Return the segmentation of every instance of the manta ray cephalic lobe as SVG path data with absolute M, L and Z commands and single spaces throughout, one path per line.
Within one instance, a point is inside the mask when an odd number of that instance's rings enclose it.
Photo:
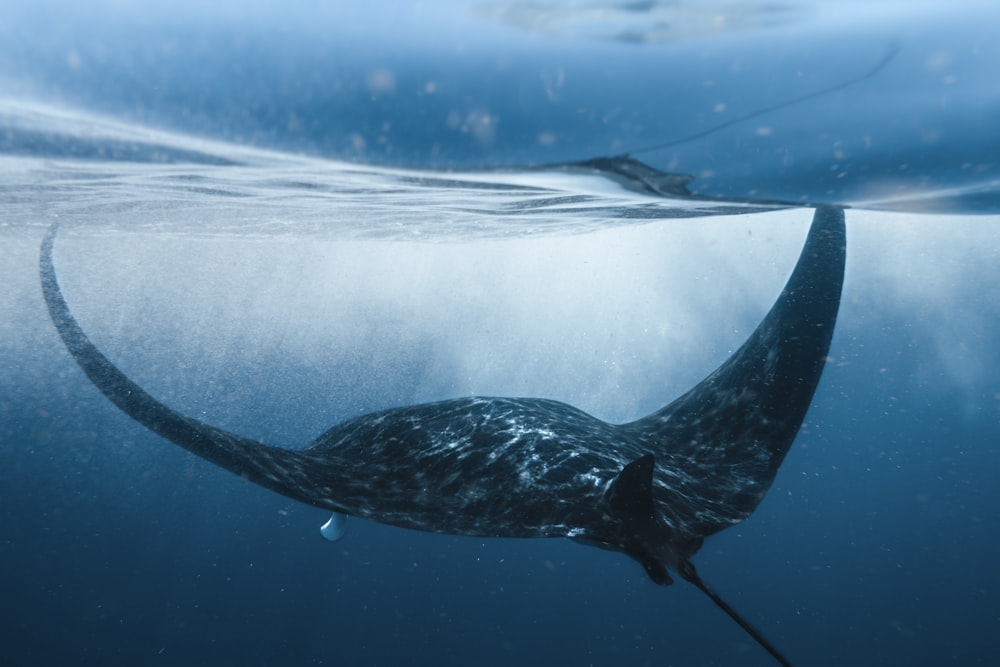
M 332 539 L 342 535 L 344 514 L 419 530 L 464 535 L 508 537 L 566 537 L 626 553 L 640 563 L 655 583 L 671 584 L 671 569 L 703 590 L 782 664 L 789 664 L 765 639 L 703 583 L 690 560 L 706 537 L 747 518 L 764 497 L 805 416 L 825 364 L 838 311 L 845 264 L 845 227 L 842 209 L 818 207 L 799 260 L 777 301 L 747 341 L 713 373 L 666 407 L 628 424 L 608 424 L 559 401 L 531 398 L 470 397 L 384 410 L 339 423 L 299 451 L 275 447 L 216 428 L 173 411 L 133 382 L 93 345 L 75 320 L 61 292 L 53 262 L 55 224 L 43 240 L 40 256 L 41 285 L 50 316 L 68 350 L 95 387 L 126 414 L 162 437 L 265 488 L 335 513 L 323 532 Z

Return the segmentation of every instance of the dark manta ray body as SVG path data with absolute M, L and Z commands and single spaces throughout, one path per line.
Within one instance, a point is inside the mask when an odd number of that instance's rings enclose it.
M 153 431 L 196 454 L 251 481 L 292 498 L 339 513 L 419 530 L 466 535 L 516 537 L 569 537 L 623 551 L 640 562 L 656 583 L 670 583 L 669 567 L 700 587 L 782 662 L 780 655 L 703 584 L 689 560 L 706 537 L 748 517 L 766 493 L 804 418 L 824 366 L 838 311 L 845 260 L 844 215 L 840 209 L 819 208 L 798 262 L 779 299 L 746 343 L 711 375 L 665 408 L 629 424 L 611 425 L 558 401 L 520 398 L 464 398 L 376 412 L 338 424 L 301 451 L 277 448 L 215 428 L 172 411 L 126 377 L 90 342 L 73 317 L 61 293 L 52 262 L 55 228 L 44 238 L 40 261 L 42 289 L 53 321 L 68 350 L 96 387 L 124 412 Z

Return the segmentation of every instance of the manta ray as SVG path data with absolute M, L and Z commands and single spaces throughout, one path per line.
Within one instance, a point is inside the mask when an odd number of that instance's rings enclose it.
M 60 288 L 52 259 L 57 226 L 50 227 L 39 252 L 41 286 L 51 319 L 67 349 L 94 386 L 127 415 L 160 436 L 252 482 L 293 499 L 334 512 L 322 534 L 336 540 L 348 515 L 411 529 L 481 537 L 565 537 L 627 554 L 640 563 L 655 584 L 672 584 L 671 570 L 701 589 L 783 665 L 789 662 L 703 582 L 690 560 L 708 536 L 746 519 L 762 501 L 801 425 L 825 365 L 839 307 L 845 264 L 845 223 L 841 208 L 817 207 L 802 253 L 779 298 L 750 337 L 729 359 L 690 390 L 658 411 L 630 423 L 611 425 L 565 403 L 539 398 L 467 397 L 374 412 L 337 424 L 300 451 L 276 447 L 212 426 L 174 411 L 129 379 L 89 339 L 74 318 Z

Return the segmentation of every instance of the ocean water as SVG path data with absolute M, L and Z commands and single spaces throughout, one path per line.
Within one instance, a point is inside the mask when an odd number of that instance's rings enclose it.
M 798 438 L 763 503 L 748 521 L 710 537 L 693 560 L 704 578 L 797 665 L 990 665 L 995 661 L 1000 595 L 997 475 L 1000 471 L 1000 89 L 993 3 L 574 3 L 386 2 L 364 7 L 302 3 L 12 3 L 0 32 L 0 535 L 2 656 L 12 665 L 772 665 L 773 660 L 690 584 L 659 587 L 628 557 L 556 539 L 488 539 L 421 533 L 350 519 L 345 539 L 329 544 L 318 531 L 328 514 L 256 487 L 162 440 L 120 413 L 83 376 L 52 327 L 39 288 L 37 248 L 51 223 L 61 223 L 54 259 L 68 303 L 93 341 L 143 388 L 181 413 L 271 444 L 299 448 L 339 421 L 384 408 L 470 395 L 552 397 L 612 422 L 630 421 L 670 402 L 728 358 L 760 321 L 790 275 L 816 203 L 847 206 L 848 270 L 830 360 Z

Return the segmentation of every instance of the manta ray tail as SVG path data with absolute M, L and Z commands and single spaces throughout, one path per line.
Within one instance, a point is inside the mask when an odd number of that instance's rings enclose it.
M 40 272 L 42 291 L 52 320 L 65 345 L 79 366 L 98 389 L 122 411 L 152 431 L 219 466 L 262 486 L 311 504 L 325 506 L 314 499 L 295 491 L 305 486 L 300 482 L 309 475 L 310 462 L 306 456 L 298 452 L 273 447 L 208 425 L 175 412 L 151 396 L 112 364 L 87 337 L 74 318 L 61 292 L 53 264 L 53 245 L 59 225 L 52 225 L 42 244 L 40 254 Z
M 703 581 L 692 563 L 686 559 L 680 562 L 679 571 L 680 575 L 687 581 L 691 583 L 704 593 L 721 609 L 746 631 L 751 637 L 774 657 L 783 667 L 791 667 L 790 662 L 746 620 L 741 616 L 710 587 Z

